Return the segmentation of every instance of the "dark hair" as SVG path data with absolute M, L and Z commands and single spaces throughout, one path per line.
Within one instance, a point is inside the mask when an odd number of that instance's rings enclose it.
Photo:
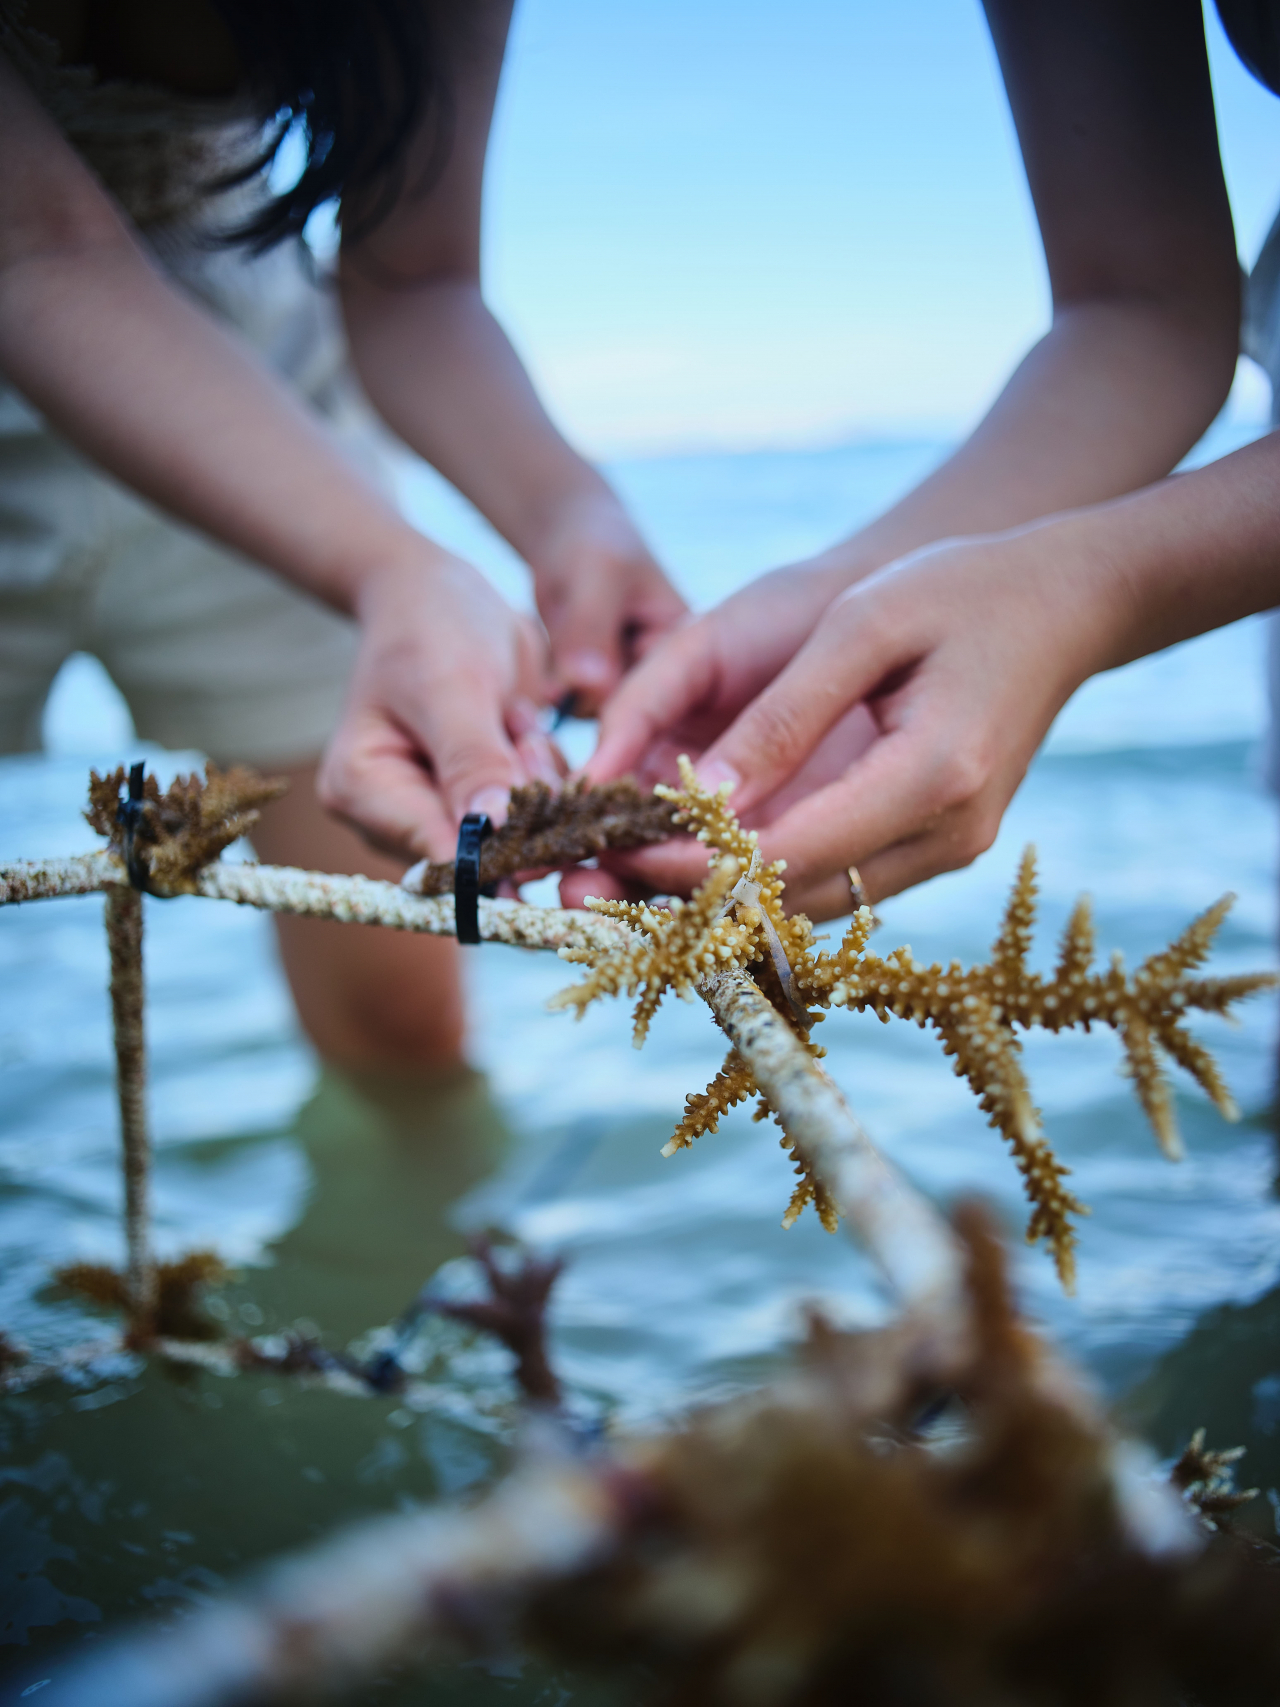
M 436 7 L 423 0 L 213 0 L 238 48 L 250 95 L 258 105 L 266 128 L 262 149 L 248 165 L 220 182 L 223 189 L 253 178 L 274 160 L 292 127 L 301 125 L 305 162 L 297 180 L 226 237 L 260 252 L 301 232 L 313 210 L 333 198 L 350 198 L 342 224 L 347 240 L 364 234 L 386 216 L 403 188 L 408 144 L 415 132 L 427 135 L 427 148 L 418 187 L 425 190 L 444 167 L 452 137 L 452 104 Z

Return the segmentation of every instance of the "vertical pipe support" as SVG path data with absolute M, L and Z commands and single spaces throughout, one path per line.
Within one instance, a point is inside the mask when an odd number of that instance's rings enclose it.
M 124 1227 L 127 1255 L 126 1278 L 131 1334 L 145 1339 L 154 1331 L 157 1296 L 157 1277 L 151 1250 L 150 1203 L 151 1144 L 147 1116 L 147 1069 L 144 1025 L 143 942 L 143 896 L 131 886 L 116 884 L 107 889 L 105 918 L 110 958 L 110 988 L 119 1100 L 124 1194 Z

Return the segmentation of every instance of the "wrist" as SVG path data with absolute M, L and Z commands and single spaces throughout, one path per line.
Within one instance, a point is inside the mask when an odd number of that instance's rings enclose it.
M 1142 579 L 1124 530 L 1115 528 L 1115 506 L 1109 504 L 1040 521 L 994 538 L 993 544 L 1011 549 L 1019 561 L 1028 550 L 1032 553 L 1032 592 L 1057 637 L 1056 648 L 1069 693 L 1092 675 L 1115 667 L 1146 651 L 1139 638 L 1144 625 Z
M 418 596 L 446 583 L 461 565 L 458 559 L 425 536 L 407 527 L 380 539 L 366 541 L 362 550 L 345 558 L 332 568 L 325 595 L 338 608 L 362 624 L 389 601 L 407 594 Z
M 566 493 L 546 509 L 522 554 L 531 568 L 536 585 L 568 578 L 585 568 L 594 569 L 602 561 L 653 561 L 639 530 L 615 493 L 592 471 L 592 483 Z

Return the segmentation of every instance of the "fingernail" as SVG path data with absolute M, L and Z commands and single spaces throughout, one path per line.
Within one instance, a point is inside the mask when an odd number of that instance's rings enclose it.
M 596 688 L 605 685 L 611 678 L 612 670 L 611 661 L 603 654 L 590 649 L 570 654 L 563 662 L 563 674 L 582 685 Z
M 697 765 L 695 771 L 700 786 L 708 792 L 714 792 L 724 784 L 728 784 L 731 791 L 737 788 L 741 781 L 740 773 L 719 759 L 713 759 Z
M 465 808 L 467 813 L 481 813 L 488 816 L 494 828 L 499 828 L 506 822 L 509 806 L 509 790 L 493 786 L 481 790 L 471 797 Z

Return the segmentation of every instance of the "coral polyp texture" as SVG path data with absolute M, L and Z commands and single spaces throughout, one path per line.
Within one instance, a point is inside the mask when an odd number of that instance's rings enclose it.
M 483 842 L 480 855 L 480 880 L 483 885 L 534 870 L 568 866 L 612 848 L 636 848 L 667 840 L 672 835 L 672 809 L 661 799 L 641 790 L 631 778 L 623 778 L 591 788 L 581 780 L 555 792 L 542 780 L 511 789 L 507 820 Z M 407 882 L 414 892 L 429 896 L 453 892 L 454 861 L 423 864 Z
M 1192 922 L 1177 940 L 1129 974 L 1117 953 L 1103 971 L 1094 970 L 1094 931 L 1088 899 L 1079 900 L 1063 934 L 1057 965 L 1048 978 L 1027 968 L 1035 915 L 1035 855 L 1026 849 L 990 960 L 973 966 L 918 963 L 907 946 L 880 956 L 866 949 L 875 921 L 868 907 L 859 908 L 837 950 L 817 954 L 809 919 L 783 911 L 783 863 L 761 864 L 755 833 L 742 829 L 728 804 L 728 788 L 710 794 L 700 789 L 690 764 L 681 759 L 681 789 L 658 788 L 675 809 L 674 822 L 692 829 L 712 852 L 707 879 L 689 900 L 668 906 L 591 899 L 587 906 L 630 927 L 632 936 L 615 947 L 568 947 L 560 955 L 590 968 L 585 979 L 555 996 L 552 1005 L 582 1011 L 601 995 L 636 996 L 635 1043 L 639 1046 L 666 991 L 690 997 L 702 981 L 730 965 L 751 970 L 761 988 L 815 1057 L 823 1053 L 809 1036 L 824 1007 L 841 1007 L 933 1026 L 988 1117 L 1012 1149 L 1031 1207 L 1027 1241 L 1047 1241 L 1064 1286 L 1074 1283 L 1076 1237 L 1072 1217 L 1088 1211 L 1064 1184 L 1069 1172 L 1046 1140 L 1023 1067 L 1017 1030 L 1110 1027 L 1120 1038 L 1136 1094 L 1167 1157 L 1182 1153 L 1163 1056 L 1189 1071 L 1228 1120 L 1238 1117 L 1235 1104 L 1209 1051 L 1185 1028 L 1190 1011 L 1227 1015 L 1236 1001 L 1276 982 L 1273 973 L 1196 977 L 1233 898 L 1226 896 Z M 691 1095 L 665 1155 L 716 1129 L 723 1113 L 755 1095 L 758 1119 L 773 1113 L 742 1058 L 732 1050 L 706 1091 Z M 834 1204 L 798 1162 L 801 1177 L 783 1220 L 789 1227 L 810 1200 L 829 1231 L 838 1219 Z
M 145 775 L 133 838 L 137 863 L 150 891 L 166 895 L 196 892 L 196 873 L 254 827 L 262 806 L 281 796 L 288 787 L 283 779 L 266 778 L 246 767 L 234 766 L 224 772 L 210 761 L 204 778 L 178 776 L 164 792 L 153 774 Z M 90 772 L 89 805 L 84 815 L 91 827 L 109 840 L 112 851 L 125 854 L 122 790 L 127 777 L 123 766 L 103 776 Z

